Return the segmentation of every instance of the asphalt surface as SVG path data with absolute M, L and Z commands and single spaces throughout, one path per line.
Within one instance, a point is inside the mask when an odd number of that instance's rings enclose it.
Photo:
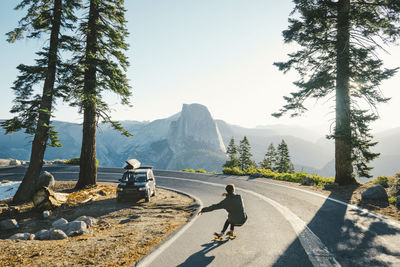
M 205 206 L 221 201 L 225 185 L 233 182 L 244 200 L 248 217 L 246 224 L 235 229 L 237 239 L 220 242 L 213 241 L 213 232 L 220 231 L 226 219 L 226 212 L 221 210 L 195 217 L 188 225 L 137 264 L 141 266 L 367 266 L 400 266 L 400 224 L 393 221 L 328 198 L 321 195 L 292 187 L 269 182 L 265 180 L 240 178 L 235 176 L 207 175 L 155 170 L 157 185 L 170 188 L 187 193 L 195 197 Z M 59 180 L 77 180 L 79 168 L 72 166 L 45 166 L 44 169 L 50 172 Z M 99 181 L 118 181 L 123 172 L 123 168 L 98 168 Z M 22 167 L 2 167 L 0 171 L 0 179 L 21 180 L 26 169 Z

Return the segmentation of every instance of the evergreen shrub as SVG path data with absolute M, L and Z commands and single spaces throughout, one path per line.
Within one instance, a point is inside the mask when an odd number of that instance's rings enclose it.
M 386 188 L 389 187 L 389 178 L 391 177 L 385 176 L 378 176 L 377 178 L 372 181 L 372 183 L 375 185 L 379 185 L 377 184 L 381 185 Z

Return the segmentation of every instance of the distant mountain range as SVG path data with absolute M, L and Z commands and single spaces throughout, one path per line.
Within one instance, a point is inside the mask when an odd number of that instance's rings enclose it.
M 256 128 L 246 128 L 229 124 L 221 120 L 214 120 L 206 107 L 199 104 L 184 104 L 180 112 L 170 117 L 149 122 L 123 121 L 122 125 L 134 136 L 126 137 L 107 126 L 101 125 L 98 130 L 97 137 L 97 157 L 101 166 L 123 166 L 126 159 L 135 158 L 141 161 L 143 165 L 151 165 L 159 169 L 167 169 L 176 170 L 187 168 L 221 171 L 223 164 L 226 160 L 225 147 L 233 136 L 238 144 L 245 135 L 249 140 L 255 161 L 260 162 L 266 152 L 268 145 L 272 142 L 276 147 L 283 138 L 288 145 L 291 158 L 296 170 L 328 176 L 334 176 L 334 146 L 332 141 L 327 140 L 311 130 L 295 126 L 274 125 L 270 126 L 260 126 Z M 372 173 L 376 175 L 391 175 L 400 170 L 399 164 L 400 160 L 400 127 L 377 134 L 376 139 L 379 143 L 374 150 L 381 153 L 381 157 L 373 162 L 374 169 Z M 48 147 L 45 156 L 45 160 L 64 159 L 79 157 L 81 143 L 82 129 L 80 124 L 56 121 L 53 124 L 58 132 L 63 148 Z M 14 158 L 22 160 L 29 160 L 32 137 L 20 132 L 9 135 L 4 135 L 4 130 L 0 129 L 0 158 Z

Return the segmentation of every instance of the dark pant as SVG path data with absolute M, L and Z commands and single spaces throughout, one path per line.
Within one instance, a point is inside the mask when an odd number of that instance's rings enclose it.
M 230 224 L 230 230 L 233 231 L 234 229 L 234 225 L 227 220 L 226 221 L 223 227 L 222 233 L 224 233 L 227 229 Z

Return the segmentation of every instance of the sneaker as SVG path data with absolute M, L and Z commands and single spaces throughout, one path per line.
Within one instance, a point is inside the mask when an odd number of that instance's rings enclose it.
M 227 232 L 226 235 L 229 236 L 233 236 L 233 231 L 231 230 Z
M 219 237 L 223 236 L 223 233 L 219 233 L 215 232 L 214 235 L 219 238 Z

